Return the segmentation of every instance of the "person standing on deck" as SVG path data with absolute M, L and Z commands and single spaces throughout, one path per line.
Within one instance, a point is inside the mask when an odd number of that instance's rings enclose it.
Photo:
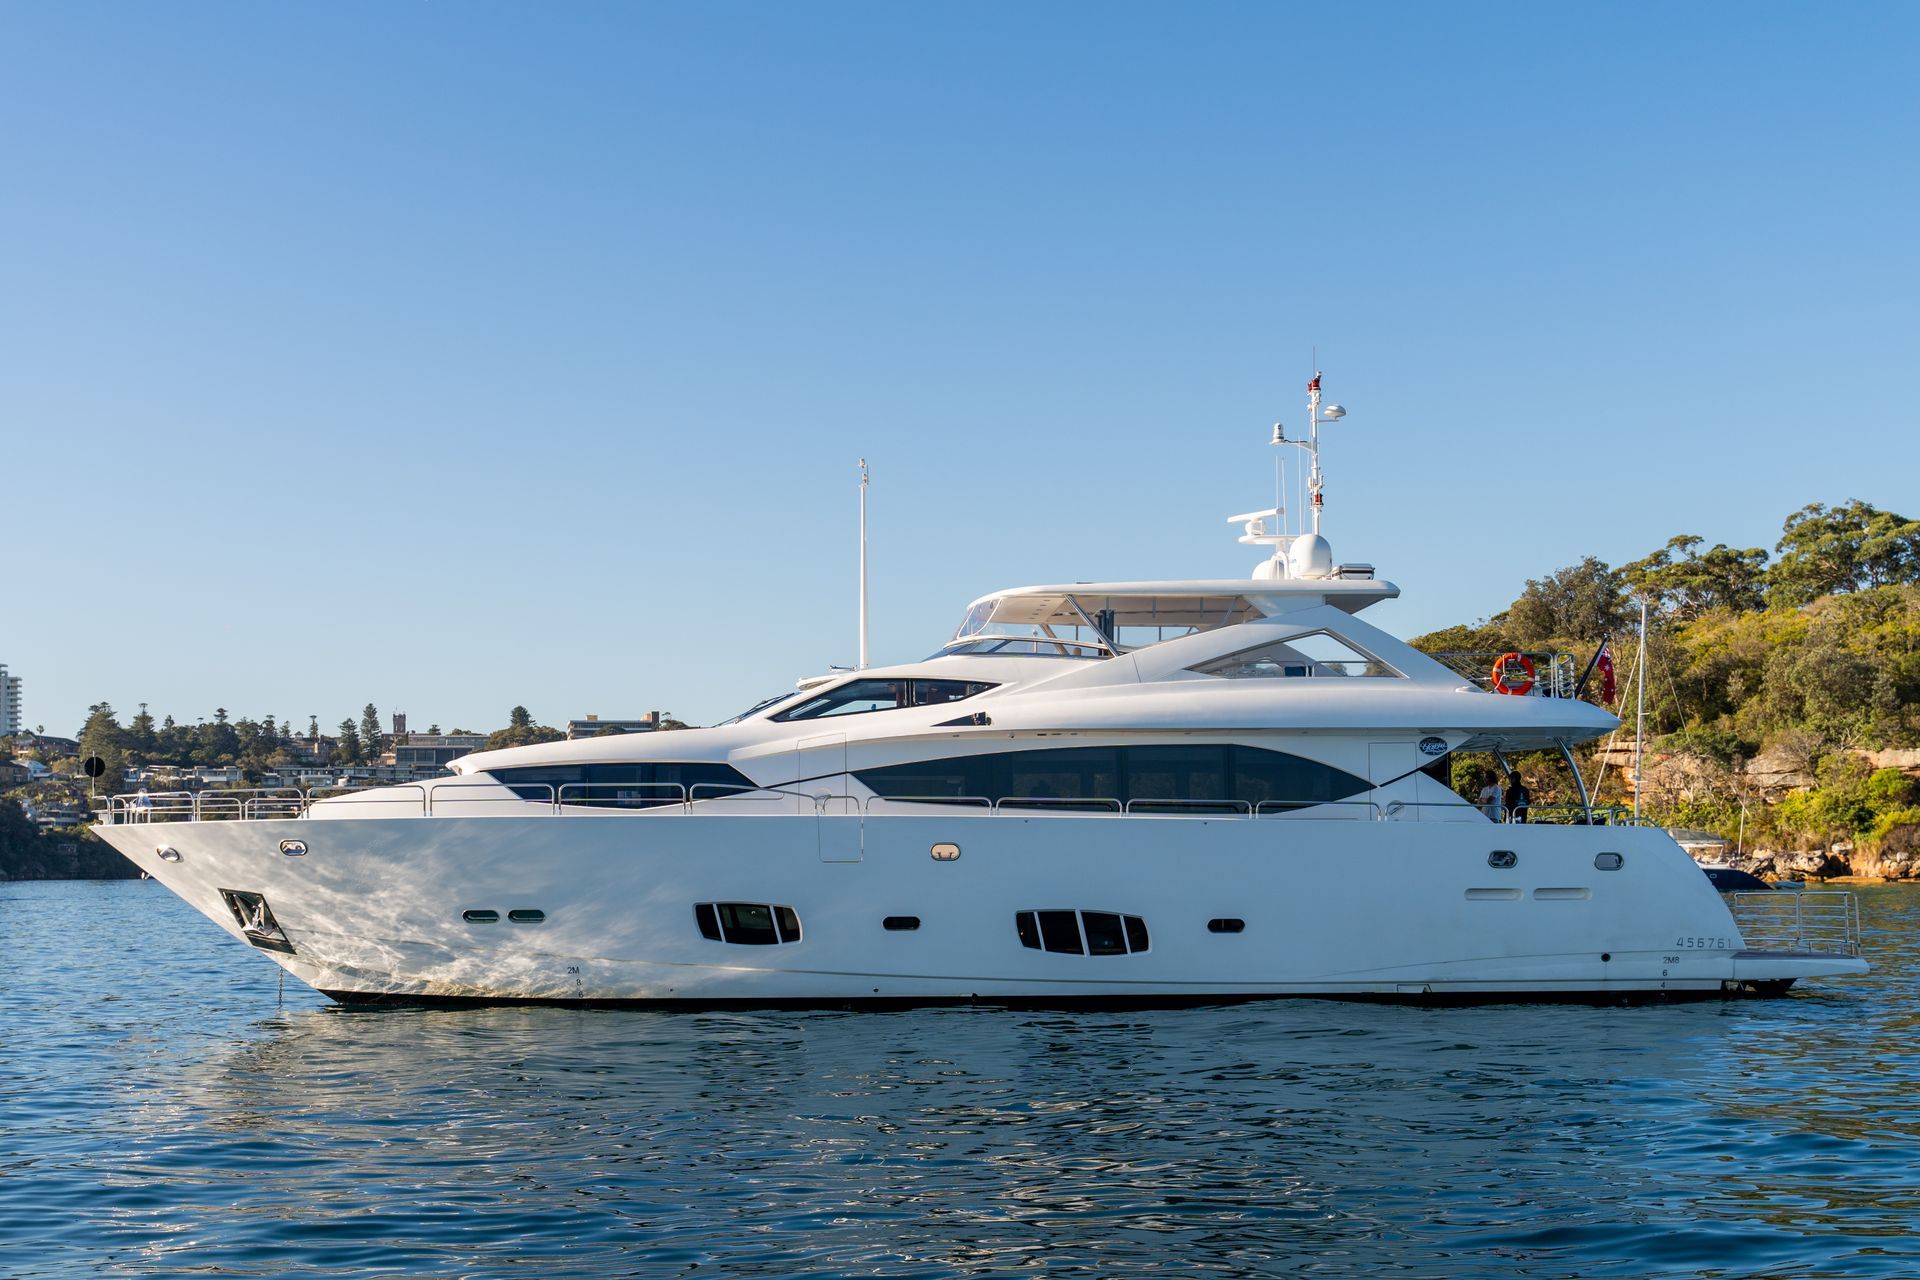
M 1505 801 L 1511 823 L 1527 823 L 1531 796 L 1522 776 L 1517 771 L 1509 774 L 1509 784 L 1505 794 Z

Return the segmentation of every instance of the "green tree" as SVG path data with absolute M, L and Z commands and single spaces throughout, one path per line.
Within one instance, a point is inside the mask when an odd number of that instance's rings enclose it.
M 363 708 L 359 728 L 359 734 L 368 760 L 377 759 L 382 749 L 382 734 L 379 714 L 375 705 L 370 702 Z
M 142 710 L 132 719 L 127 728 L 126 747 L 129 754 L 137 762 L 142 762 L 152 756 L 159 747 L 155 721 L 142 703 Z
M 1777 549 L 1781 556 L 1769 574 L 1769 587 L 1785 604 L 1804 604 L 1824 595 L 1920 581 L 1920 523 L 1855 500 L 1831 509 L 1820 503 L 1809 504 L 1786 519 Z
M 516 706 L 510 711 L 508 727 L 489 734 L 486 743 L 486 749 L 491 750 L 563 739 L 565 735 L 552 727 L 536 724 L 530 712 L 523 706 Z
M 229 721 L 229 713 L 225 707 L 216 708 L 214 722 L 200 725 L 197 734 L 197 742 L 193 752 L 193 764 L 215 767 L 235 764 L 239 750 L 239 737 L 234 727 Z
M 196 743 L 195 732 L 192 728 L 180 725 L 168 714 L 156 734 L 156 744 L 153 762 L 184 766 L 191 763 L 191 756 Z
M 126 765 L 125 732 L 116 719 L 110 704 L 102 702 L 89 706 L 89 713 L 79 736 L 81 759 L 97 755 L 105 762 L 106 768 L 99 785 L 117 791 Z
M 1591 643 L 1624 627 L 1629 616 L 1625 583 L 1622 574 L 1595 557 L 1587 556 L 1578 564 L 1561 568 L 1541 579 L 1531 580 L 1504 616 L 1504 630 L 1526 648 L 1544 648 L 1563 643 Z
M 1623 580 L 1635 593 L 1645 593 L 1656 607 L 1681 619 L 1693 619 L 1716 607 L 1747 612 L 1762 607 L 1764 600 L 1767 554 L 1762 548 L 1732 549 L 1721 543 L 1703 554 L 1697 550 L 1705 540 L 1695 535 L 1679 535 L 1670 539 L 1664 548 L 1621 569 Z
M 336 763 L 352 765 L 362 763 L 363 751 L 357 725 L 352 719 L 342 720 L 338 730 L 336 757 Z

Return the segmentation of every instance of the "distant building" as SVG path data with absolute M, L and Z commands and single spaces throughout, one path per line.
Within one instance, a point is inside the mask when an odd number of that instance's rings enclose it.
M 39 735 L 22 732 L 16 736 L 13 753 L 16 758 L 28 757 L 43 752 L 50 758 L 56 759 L 78 755 L 80 743 L 75 739 L 46 735 Z
M 642 719 L 603 719 L 592 713 L 581 719 L 568 720 L 565 737 L 570 740 L 597 736 L 610 731 L 616 733 L 637 733 L 659 730 L 662 713 L 655 710 Z
M 37 807 L 31 817 L 43 831 L 59 828 L 85 826 L 94 821 L 90 807 L 68 803 L 58 803 Z
M 21 696 L 21 678 L 9 675 L 5 664 L 0 663 L 0 738 L 25 731 L 23 718 Z
M 15 763 L 9 760 L 0 760 L 0 792 L 27 785 L 33 774 L 26 765 Z
M 414 770 L 442 770 L 453 760 L 484 748 L 487 736 L 480 734 L 434 734 L 414 733 L 407 735 L 404 741 L 397 740 L 392 748 L 393 764 L 397 767 Z

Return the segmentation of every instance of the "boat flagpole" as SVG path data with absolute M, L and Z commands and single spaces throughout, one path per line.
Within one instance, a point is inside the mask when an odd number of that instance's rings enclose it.
M 1642 783 L 1642 765 L 1644 738 L 1645 689 L 1647 626 L 1647 599 L 1644 594 L 1640 598 L 1640 629 L 1636 681 L 1636 729 L 1634 763 L 1634 816 L 1637 821 L 1641 817 Z
M 859 491 L 858 643 L 858 670 L 865 670 L 869 664 L 867 494 L 869 479 L 868 463 L 862 457 L 859 461 L 860 480 Z

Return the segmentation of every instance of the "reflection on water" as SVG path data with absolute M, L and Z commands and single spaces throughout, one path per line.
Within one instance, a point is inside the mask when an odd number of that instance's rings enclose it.
M 1305 1001 L 1144 1013 L 1051 1014 L 958 1009 L 881 1013 L 650 1013 L 528 1009 L 342 1011 L 293 986 L 276 1009 L 276 971 L 149 883 L 0 885 L 0 1236 L 4 1275 L 412 1275 L 513 1276 L 862 1274 L 883 1276 L 1215 1274 L 1893 1276 L 1920 1275 L 1920 1092 L 1915 1089 L 1920 889 L 1863 892 L 1877 974 L 1783 1000 L 1620 1009 L 1534 1006 L 1432 1010 Z

